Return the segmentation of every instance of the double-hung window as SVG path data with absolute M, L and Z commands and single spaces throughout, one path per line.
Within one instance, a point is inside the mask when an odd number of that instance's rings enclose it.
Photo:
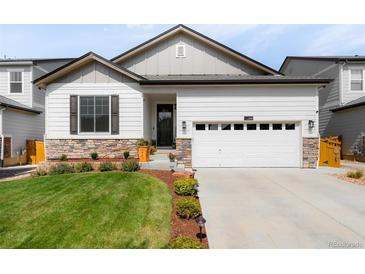
M 10 71 L 9 74 L 9 89 L 10 93 L 22 93 L 23 87 L 22 78 L 22 71 Z
M 364 90 L 363 81 L 364 83 L 363 74 L 363 70 L 361 69 L 351 69 L 351 91 L 362 91 Z
M 110 133 L 110 96 L 79 96 L 80 123 L 80 133 Z

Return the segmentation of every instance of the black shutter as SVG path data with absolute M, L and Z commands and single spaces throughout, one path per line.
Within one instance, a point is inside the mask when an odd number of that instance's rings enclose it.
M 115 95 L 111 96 L 111 134 L 114 135 L 118 135 L 119 133 L 119 97 L 118 95 Z
M 75 135 L 79 134 L 78 133 L 78 97 L 74 95 L 71 95 L 70 98 L 70 134 Z

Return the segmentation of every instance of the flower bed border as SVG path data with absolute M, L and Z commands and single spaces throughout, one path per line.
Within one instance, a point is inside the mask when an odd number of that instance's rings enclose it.
M 175 239 L 178 236 L 188 236 L 196 240 L 199 240 L 196 235 L 199 233 L 199 228 L 194 218 L 189 220 L 180 218 L 176 213 L 176 199 L 180 197 L 174 191 L 174 187 L 173 182 L 178 178 L 189 178 L 192 174 L 189 172 L 174 172 L 163 170 L 159 170 L 143 169 L 138 172 L 147 174 L 158 178 L 167 184 L 171 192 L 173 203 L 171 218 L 171 239 Z M 202 241 L 204 248 L 209 248 L 207 236 Z M 207 235 L 205 225 L 202 230 L 203 234 Z

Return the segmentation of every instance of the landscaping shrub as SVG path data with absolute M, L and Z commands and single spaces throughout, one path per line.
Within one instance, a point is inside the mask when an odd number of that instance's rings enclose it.
M 58 175 L 70 173 L 74 173 L 75 171 L 74 167 L 71 165 L 65 163 L 61 163 L 54 166 L 51 166 L 48 173 L 50 175 Z
M 98 158 L 98 154 L 95 152 L 94 152 L 90 154 L 90 156 L 93 160 L 97 160 Z
M 170 161 L 170 162 L 174 162 L 176 158 L 176 155 L 174 153 L 170 152 L 168 155 L 168 157 Z
M 112 171 L 116 169 L 116 167 L 113 163 L 109 162 L 102 162 L 101 164 L 100 162 L 99 170 L 103 172 L 106 171 Z
M 203 245 L 198 241 L 186 236 L 178 236 L 178 237 L 174 239 L 168 244 L 167 248 L 172 249 L 203 249 Z
M 153 155 L 156 151 L 157 153 L 157 148 L 154 146 L 150 146 L 150 154 Z
M 137 145 L 138 147 L 141 146 L 148 146 L 149 144 L 148 140 L 140 139 L 137 141 Z
M 59 157 L 60 162 L 61 161 L 67 161 L 68 159 L 67 155 L 63 154 Z
M 358 171 L 351 171 L 347 172 L 346 176 L 350 178 L 359 179 L 362 177 L 363 177 L 363 172 L 360 170 L 356 170 Z
M 140 169 L 139 163 L 137 161 L 133 160 L 129 160 L 125 161 L 122 165 L 122 171 L 128 172 L 132 172 L 137 171 Z
M 79 173 L 82 172 L 89 172 L 93 170 L 93 168 L 91 164 L 86 162 L 82 162 L 84 163 L 79 163 L 75 165 L 75 172 Z
M 46 170 L 41 168 L 37 168 L 34 172 L 32 172 L 31 176 L 34 177 L 46 176 L 47 175 L 47 171 Z
M 201 215 L 201 210 L 200 205 L 198 200 L 193 197 L 181 197 L 183 198 L 178 198 L 176 202 L 176 209 L 177 215 L 181 217 L 182 218 L 190 219 L 191 218 L 195 218 Z
M 125 151 L 123 154 L 125 160 L 126 159 L 127 160 L 128 159 L 130 155 L 129 151 Z
M 196 191 L 195 187 L 198 186 L 198 182 L 196 179 L 190 178 L 180 178 L 176 180 L 175 179 L 174 186 L 175 192 L 177 195 L 186 196 L 195 196 L 197 193 L 197 189 Z

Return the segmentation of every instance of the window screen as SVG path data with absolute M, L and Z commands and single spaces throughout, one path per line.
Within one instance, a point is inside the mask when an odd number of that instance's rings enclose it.
M 363 89 L 363 70 L 359 69 L 353 69 L 355 70 L 351 70 L 351 90 L 356 91 L 362 91 Z
M 22 93 L 22 72 L 16 71 L 11 71 L 10 74 L 10 93 Z

